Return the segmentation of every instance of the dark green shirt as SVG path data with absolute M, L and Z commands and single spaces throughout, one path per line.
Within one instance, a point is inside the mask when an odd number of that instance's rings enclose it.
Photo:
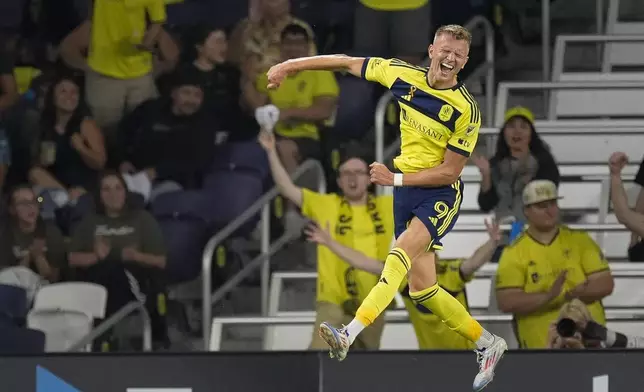
M 108 259 L 119 261 L 122 249 L 129 247 L 135 247 L 139 252 L 156 255 L 165 255 L 165 250 L 162 233 L 158 224 L 152 215 L 144 209 L 125 213 L 121 216 L 112 218 L 104 215 L 92 214 L 85 216 L 76 228 L 72 237 L 70 247 L 70 252 L 94 252 L 94 245 L 97 237 L 102 237 L 108 240 L 111 249 Z
M 67 263 L 66 245 L 63 237 L 59 229 L 54 225 L 50 223 L 44 223 L 44 234 L 35 232 L 29 233 L 23 232 L 16 227 L 8 227 L 0 236 L 0 246 L 3 250 L 0 259 L 0 268 L 19 265 L 23 258 L 29 253 L 29 249 L 35 239 L 44 237 L 45 243 L 45 257 L 51 267 L 58 268 L 64 267 Z M 38 274 L 34 261 L 32 260 L 29 267 Z

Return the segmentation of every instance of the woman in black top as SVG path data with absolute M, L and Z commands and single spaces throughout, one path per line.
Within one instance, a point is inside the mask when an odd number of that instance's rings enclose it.
M 499 133 L 495 154 L 489 161 L 483 156 L 474 156 L 473 161 L 480 171 L 482 180 L 478 197 L 478 202 L 482 211 L 487 212 L 494 210 L 497 220 L 512 217 L 519 221 L 524 221 L 522 194 L 524 186 L 529 182 L 536 179 L 548 179 L 559 185 L 560 175 L 555 160 L 536 131 L 534 124 L 534 116 L 530 110 L 522 107 L 516 107 L 508 110 L 505 117 L 506 121 Z
M 104 168 L 106 160 L 106 154 L 102 132 L 90 116 L 82 97 L 80 86 L 71 76 L 62 76 L 53 82 L 47 94 L 40 122 L 40 137 L 35 148 L 34 164 L 29 173 L 29 179 L 32 185 L 47 189 L 63 189 L 67 191 L 70 200 L 74 200 L 94 186 L 98 171 Z

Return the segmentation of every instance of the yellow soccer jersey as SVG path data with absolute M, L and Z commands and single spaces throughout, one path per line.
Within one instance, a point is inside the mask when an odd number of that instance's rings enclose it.
M 88 53 L 88 64 L 91 69 L 100 74 L 119 79 L 127 79 L 139 77 L 152 72 L 153 60 L 152 53 L 137 47 L 143 40 L 147 27 L 148 20 L 153 23 L 163 23 L 166 18 L 165 2 L 161 0 L 95 0 L 94 5 L 91 34 L 91 41 Z
M 311 71 L 307 70 L 288 76 L 277 89 L 268 90 L 268 76 L 264 73 L 260 74 L 255 82 L 257 90 L 267 95 L 272 103 L 280 109 L 299 108 L 306 108 L 311 106 L 318 97 L 339 97 L 339 87 L 332 71 Z M 319 126 L 314 122 L 298 121 L 280 122 L 275 125 L 275 132 L 281 136 L 291 138 L 307 138 L 319 140 Z
M 393 198 L 389 196 L 381 196 L 374 198 L 377 204 L 378 218 L 382 223 L 384 230 L 381 234 L 376 234 L 373 221 L 367 210 L 366 206 L 352 206 L 352 213 L 353 248 L 374 259 L 383 260 L 389 250 L 388 246 L 393 236 Z M 345 276 L 351 266 L 333 253 L 327 246 L 317 246 L 317 302 L 327 302 L 340 305 L 352 298 Z M 336 194 L 321 194 L 303 188 L 303 197 L 302 214 L 322 227 L 330 224 L 330 231 L 335 240 L 340 241 L 337 226 L 342 201 L 342 197 Z M 380 277 L 365 271 L 355 270 L 355 283 L 359 300 L 362 301 L 376 284 Z M 377 241 L 386 241 L 387 246 L 383 247 L 379 245 Z M 380 249 L 384 249 L 384 254 L 378 254 Z
M 477 103 L 461 82 L 449 89 L 433 89 L 427 82 L 427 68 L 414 66 L 397 59 L 386 59 L 374 57 L 365 59 L 362 70 L 362 77 L 367 80 L 377 82 L 390 89 L 400 106 L 401 153 L 394 161 L 395 166 L 404 173 L 412 173 L 437 166 L 442 163 L 446 148 L 469 158 L 476 144 L 481 122 L 481 116 Z
M 498 265 L 496 285 L 497 290 L 519 288 L 528 293 L 544 292 L 549 290 L 560 273 L 567 269 L 566 281 L 561 295 L 550 303 L 548 309 L 529 315 L 515 315 L 515 323 L 518 341 L 522 348 L 546 348 L 549 325 L 557 319 L 561 305 L 564 303 L 564 294 L 585 281 L 589 275 L 608 270 L 609 266 L 600 249 L 587 233 L 561 226 L 557 235 L 550 244 L 542 244 L 533 239 L 526 231 L 509 246 L 505 248 Z M 606 323 L 603 305 L 598 301 L 587 306 L 595 322 L 602 324 Z
M 451 329 L 439 318 L 423 306 L 414 304 L 408 296 L 408 289 L 406 286 L 402 293 L 409 317 L 417 337 L 420 349 L 427 350 L 467 350 L 475 348 L 474 344 Z M 463 278 L 460 268 L 463 260 L 437 260 L 436 267 L 438 284 L 445 290 L 453 296 L 467 309 L 468 307 L 467 298 L 465 290 L 465 285 L 472 277 Z

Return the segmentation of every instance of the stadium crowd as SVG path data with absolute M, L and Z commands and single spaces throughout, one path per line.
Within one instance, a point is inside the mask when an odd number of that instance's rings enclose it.
M 0 55 L 0 186 L 3 198 L 0 238 L 0 284 L 22 286 L 31 302 L 35 291 L 47 284 L 70 281 L 92 282 L 107 288 L 106 318 L 134 299 L 145 303 L 152 320 L 155 348 L 169 347 L 166 298 L 168 285 L 198 278 L 204 242 L 252 204 L 261 194 L 275 183 L 289 204 L 287 216 L 304 216 L 310 223 L 304 231 L 308 240 L 317 244 L 318 274 L 316 309 L 319 322 L 346 323 L 378 279 L 393 234 L 392 197 L 373 195 L 369 180 L 370 155 L 360 143 L 368 140 L 378 89 L 347 76 L 320 71 L 297 73 L 275 90 L 267 90 L 266 69 L 280 61 L 337 49 L 324 24 L 312 26 L 292 14 L 289 0 L 250 0 L 247 17 L 234 24 L 168 25 L 164 0 L 128 1 L 98 0 L 66 2 L 39 1 L 40 13 L 21 6 L 13 20 L 29 20 L 32 24 L 5 28 Z M 438 283 L 466 306 L 465 285 L 484 263 L 498 260 L 497 295 L 500 310 L 514 315 L 522 348 L 596 346 L 597 339 L 585 333 L 588 323 L 606 324 L 601 300 L 613 292 L 613 280 L 606 259 L 587 233 L 573 231 L 563 225 L 557 202 L 560 175 L 554 157 L 539 136 L 533 113 L 523 106 L 508 110 L 493 157 L 476 154 L 471 158 L 483 178 L 478 199 L 482 212 L 493 212 L 494 220 L 488 223 L 489 239 L 465 260 L 439 260 Z M 356 8 L 353 45 L 358 53 L 398 57 L 413 63 L 421 63 L 431 31 L 428 0 L 386 1 L 362 0 Z M 618 219 L 635 233 L 629 252 L 633 259 L 643 259 L 644 192 L 633 211 L 628 207 L 619 174 L 628 157 L 615 153 L 610 162 L 613 201 Z M 422 349 L 471 349 L 469 345 L 427 310 L 404 299 Z M 331 193 L 323 195 L 295 185 L 289 175 L 306 159 L 320 160 L 327 169 Z M 385 320 L 378 320 L 354 345 L 360 349 L 378 349 Z M 278 115 L 274 130 L 260 130 L 255 113 L 269 105 Z M 516 237 L 500 232 L 498 223 L 514 221 L 526 226 Z M 573 319 L 577 329 L 565 337 L 559 326 L 561 319 Z M 22 328 L 25 320 L 2 313 L 2 323 Z M 109 335 L 98 342 L 104 351 L 118 348 Z M 313 335 L 311 349 L 325 348 L 319 338 Z M 644 167 L 635 181 L 644 187 Z M 405 284 L 399 289 L 404 298 L 409 291 Z M 609 342 L 613 347 L 616 337 L 609 330 Z

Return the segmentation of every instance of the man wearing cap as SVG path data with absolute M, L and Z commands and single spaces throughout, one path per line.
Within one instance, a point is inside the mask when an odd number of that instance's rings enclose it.
M 274 181 L 279 188 L 282 195 L 301 209 L 301 213 L 320 227 L 328 230 L 334 240 L 345 247 L 361 253 L 365 256 L 385 262 L 393 237 L 393 196 L 375 196 L 369 192 L 370 181 L 367 159 L 359 146 L 345 146 L 340 154 L 340 161 L 338 166 L 337 181 L 341 194 L 321 194 L 296 186 L 291 179 L 276 151 L 276 143 L 274 134 L 263 130 L 259 138 L 260 143 L 266 151 Z M 317 269 L 318 273 L 316 307 L 317 319 L 315 325 L 327 320 L 337 325 L 349 323 L 361 302 L 378 281 L 378 276 L 353 267 L 324 245 L 318 245 L 317 250 Z M 379 317 L 354 341 L 354 346 L 363 349 L 379 349 L 380 339 L 384 325 L 384 317 Z M 327 345 L 319 336 L 315 327 L 310 349 L 326 349 Z
M 504 250 L 497 270 L 496 285 L 498 305 L 501 311 L 513 314 L 515 318 L 517 339 L 521 348 L 546 348 L 549 326 L 557 319 L 558 311 L 564 303 L 576 298 L 584 302 L 587 306 L 594 320 L 601 324 L 606 324 L 605 315 L 601 300 L 612 293 L 614 282 L 607 262 L 600 249 L 587 233 L 571 229 L 559 223 L 558 191 L 556 185 L 548 180 L 535 180 L 527 184 L 523 191 L 522 198 L 528 228 Z

